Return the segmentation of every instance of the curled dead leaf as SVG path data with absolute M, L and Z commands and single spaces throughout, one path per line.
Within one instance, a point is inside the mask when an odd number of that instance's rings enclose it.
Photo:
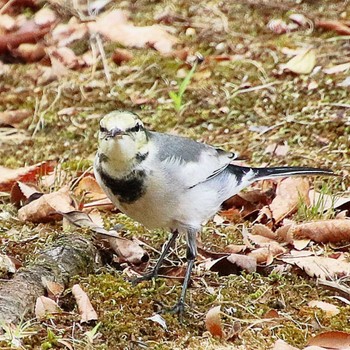
M 284 262 L 290 264 L 295 265 L 302 269 L 311 277 L 317 277 L 321 279 L 330 279 L 339 277 L 350 276 L 350 263 L 326 257 L 312 256 L 308 256 L 304 257 L 293 257 L 291 258 L 287 257 L 280 259 Z
M 221 315 L 220 306 L 217 306 L 212 308 L 207 312 L 205 320 L 206 329 L 210 332 L 212 336 L 221 338 L 225 338 L 225 332 L 224 332 L 222 323 L 221 319 Z
M 17 110 L 8 110 L 1 112 L 0 113 L 0 124 L 7 125 L 16 126 L 24 120 L 31 116 L 32 116 L 32 112 L 26 109 L 21 109 Z
M 142 27 L 138 27 L 129 22 L 126 13 L 120 10 L 115 10 L 102 15 L 94 22 L 88 23 L 88 27 L 91 33 L 99 32 L 110 40 L 117 42 L 127 47 L 135 47 L 139 48 L 148 47 L 152 47 L 164 54 L 168 54 L 172 52 L 172 47 L 177 41 L 177 39 L 160 26 L 156 25 Z
M 72 288 L 72 293 L 76 300 L 81 318 L 81 323 L 88 322 L 93 320 L 97 320 L 98 318 L 97 314 L 92 305 L 88 296 L 82 289 L 79 284 L 75 284 Z
M 68 188 L 64 187 L 58 191 L 48 194 L 46 194 L 22 207 L 18 212 L 18 217 L 21 221 L 40 222 L 47 222 L 59 220 L 62 218 L 62 212 L 66 213 L 71 211 L 75 209 L 72 199 L 69 194 Z
M 308 341 L 308 345 L 313 346 L 318 346 L 333 349 L 337 349 L 341 350 L 348 349 L 350 348 L 350 333 L 345 332 L 341 331 L 328 331 L 319 334 L 313 337 Z
M 60 312 L 60 309 L 57 303 L 53 300 L 49 298 L 44 296 L 41 296 L 37 298 L 35 306 L 35 314 L 36 318 L 40 320 L 43 319 L 49 314 Z
M 74 192 L 76 194 L 75 195 L 79 196 L 83 195 L 87 200 L 92 201 L 99 200 L 107 197 L 106 196 L 106 195 L 102 189 L 99 185 L 94 177 L 90 176 L 84 176 L 79 182 Z
M 218 272 L 219 276 L 226 276 L 232 274 L 239 274 L 243 269 L 249 273 L 256 271 L 257 265 L 255 257 L 248 256 L 239 254 L 231 254 L 226 256 L 210 261 L 204 263 L 206 269 L 214 272 Z
M 329 243 L 327 242 L 338 243 L 344 241 L 350 241 L 350 220 L 344 219 L 336 219 L 332 220 L 325 220 L 310 222 L 292 226 L 290 229 L 292 234 L 294 238 L 308 238 L 316 242 Z
M 308 195 L 309 187 L 309 183 L 306 178 L 298 177 L 291 177 L 279 181 L 276 191 L 276 196 L 273 200 L 269 207 L 274 223 L 278 223 L 282 220 L 287 216 L 290 215 L 296 211 L 299 203 L 302 199 L 305 203 L 309 204 L 309 199 Z M 263 215 L 264 215 L 268 215 L 268 211 L 262 209 L 262 215 L 258 214 L 261 221 Z
M 14 169 L 7 168 L 0 166 L 0 191 L 7 192 L 11 191 L 12 186 L 14 185 L 16 181 L 27 182 L 35 182 L 38 177 L 46 174 L 53 170 L 55 162 L 49 161 L 45 162 L 42 162 L 31 166 Z

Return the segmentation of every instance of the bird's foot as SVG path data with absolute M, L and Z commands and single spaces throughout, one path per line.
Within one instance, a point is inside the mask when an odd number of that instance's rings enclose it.
M 153 270 L 139 277 L 134 278 L 131 282 L 133 286 L 135 286 L 139 283 L 144 281 L 148 281 L 158 277 L 158 275 L 156 271 Z
M 164 308 L 162 311 L 162 313 L 166 313 L 177 314 L 179 319 L 179 323 L 183 323 L 183 319 L 185 306 L 184 300 L 180 299 L 172 308 L 168 309 Z

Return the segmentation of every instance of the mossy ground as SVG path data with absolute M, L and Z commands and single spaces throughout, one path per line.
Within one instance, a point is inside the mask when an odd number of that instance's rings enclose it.
M 1 110 L 27 108 L 36 112 L 32 121 L 23 125 L 33 137 L 19 144 L 3 143 L 0 150 L 0 165 L 14 168 L 50 159 L 58 159 L 70 179 L 75 177 L 77 170 L 88 169 L 95 150 L 99 116 L 114 109 L 129 109 L 139 113 L 150 128 L 161 131 L 175 132 L 231 150 L 237 151 L 253 165 L 308 165 L 331 168 L 345 176 L 350 169 L 349 136 L 349 88 L 337 86 L 349 73 L 328 75 L 319 70 L 313 74 L 300 76 L 279 72 L 279 65 L 289 60 L 280 50 L 285 47 L 292 49 L 311 45 L 317 50 L 317 65 L 324 67 L 349 61 L 349 41 L 332 32 L 302 30 L 279 35 L 272 33 L 266 26 L 269 20 L 275 18 L 287 19 L 290 13 L 303 11 L 313 18 L 337 19 L 350 17 L 347 1 L 306 1 L 294 6 L 284 1 L 271 5 L 255 6 L 259 2 L 209 1 L 165 1 L 123 1 L 119 7 L 130 11 L 131 20 L 137 25 L 152 25 L 156 16 L 167 11 L 177 14 L 171 25 L 182 46 L 208 57 L 219 55 L 236 55 L 239 59 L 231 61 L 208 60 L 198 68 L 184 96 L 185 107 L 181 114 L 175 112 L 168 92 L 177 89 L 179 70 L 188 70 L 187 66 L 177 58 L 165 57 L 150 49 L 130 50 L 134 56 L 133 60 L 119 67 L 110 62 L 112 84 L 107 83 L 101 66 L 93 73 L 89 70 L 75 72 L 44 87 L 32 85 L 30 75 L 35 66 L 13 64 L 0 83 Z M 104 267 L 97 275 L 75 278 L 88 293 L 101 321 L 98 338 L 90 345 L 84 332 L 91 330 L 92 326 L 79 326 L 77 314 L 60 315 L 41 324 L 32 324 L 39 334 L 26 340 L 26 348 L 57 348 L 64 346 L 56 339 L 74 340 L 75 349 L 136 349 L 146 347 L 153 349 L 215 349 L 236 346 L 242 349 L 267 349 L 280 337 L 295 346 L 304 346 L 311 335 L 328 328 L 350 331 L 348 306 L 332 298 L 333 294 L 294 270 L 278 275 L 249 274 L 238 276 L 219 277 L 212 273 L 197 272 L 190 290 L 184 323 L 180 324 L 175 315 L 165 314 L 167 330 L 146 318 L 159 310 L 159 302 L 168 306 L 175 303 L 180 291 L 180 284 L 162 279 L 133 287 L 119 271 Z M 16 212 L 4 196 L 2 210 L 13 217 L 1 216 L 0 227 L 4 252 L 16 256 L 25 262 L 61 229 L 60 225 L 23 225 L 16 220 Z M 241 328 L 238 337 L 229 342 L 214 339 L 205 332 L 204 317 L 209 308 L 219 304 L 227 315 L 227 328 L 239 321 Z M 127 227 L 129 235 L 135 235 L 159 251 L 166 237 L 166 232 L 149 232 L 124 217 L 107 214 L 103 216 L 107 227 L 122 221 Z M 209 225 L 204 231 L 203 241 L 206 246 L 224 247 L 228 242 L 240 240 L 240 227 L 218 228 Z M 340 314 L 331 317 L 306 305 L 313 299 L 329 301 L 341 308 Z M 283 158 L 263 152 L 269 143 L 288 144 L 289 152 Z M 331 180 L 328 185 L 335 192 L 346 192 L 350 182 L 345 178 Z M 261 317 L 270 308 L 278 308 L 284 317 L 272 322 L 262 321 Z M 75 106 L 77 113 L 71 116 L 58 114 L 61 109 Z M 132 99 L 147 97 L 148 103 L 136 107 Z M 268 132 L 258 133 L 250 127 L 272 127 Z M 63 300 L 64 305 L 73 305 L 68 291 Z M 228 233 L 226 237 L 215 235 L 215 230 Z M 106 53 L 116 46 L 106 44 Z M 309 89 L 310 83 L 317 84 L 317 88 Z M 179 242 L 179 255 L 184 252 Z M 152 252 L 152 260 L 158 255 Z

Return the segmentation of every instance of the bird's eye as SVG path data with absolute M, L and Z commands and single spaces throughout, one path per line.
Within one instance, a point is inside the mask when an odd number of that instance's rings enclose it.
M 131 132 L 137 132 L 141 129 L 141 125 L 139 123 L 137 124 L 133 127 L 128 130 Z
M 107 132 L 107 129 L 105 127 L 101 126 L 100 127 L 100 132 Z

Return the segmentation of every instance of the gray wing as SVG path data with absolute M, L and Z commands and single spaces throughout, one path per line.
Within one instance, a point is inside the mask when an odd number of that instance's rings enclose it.
M 177 177 L 188 187 L 192 187 L 215 176 L 224 170 L 237 156 L 235 153 L 228 152 L 184 137 L 154 132 L 148 132 L 150 142 L 155 144 L 157 152 L 157 157 L 165 168 L 172 173 L 176 172 Z

